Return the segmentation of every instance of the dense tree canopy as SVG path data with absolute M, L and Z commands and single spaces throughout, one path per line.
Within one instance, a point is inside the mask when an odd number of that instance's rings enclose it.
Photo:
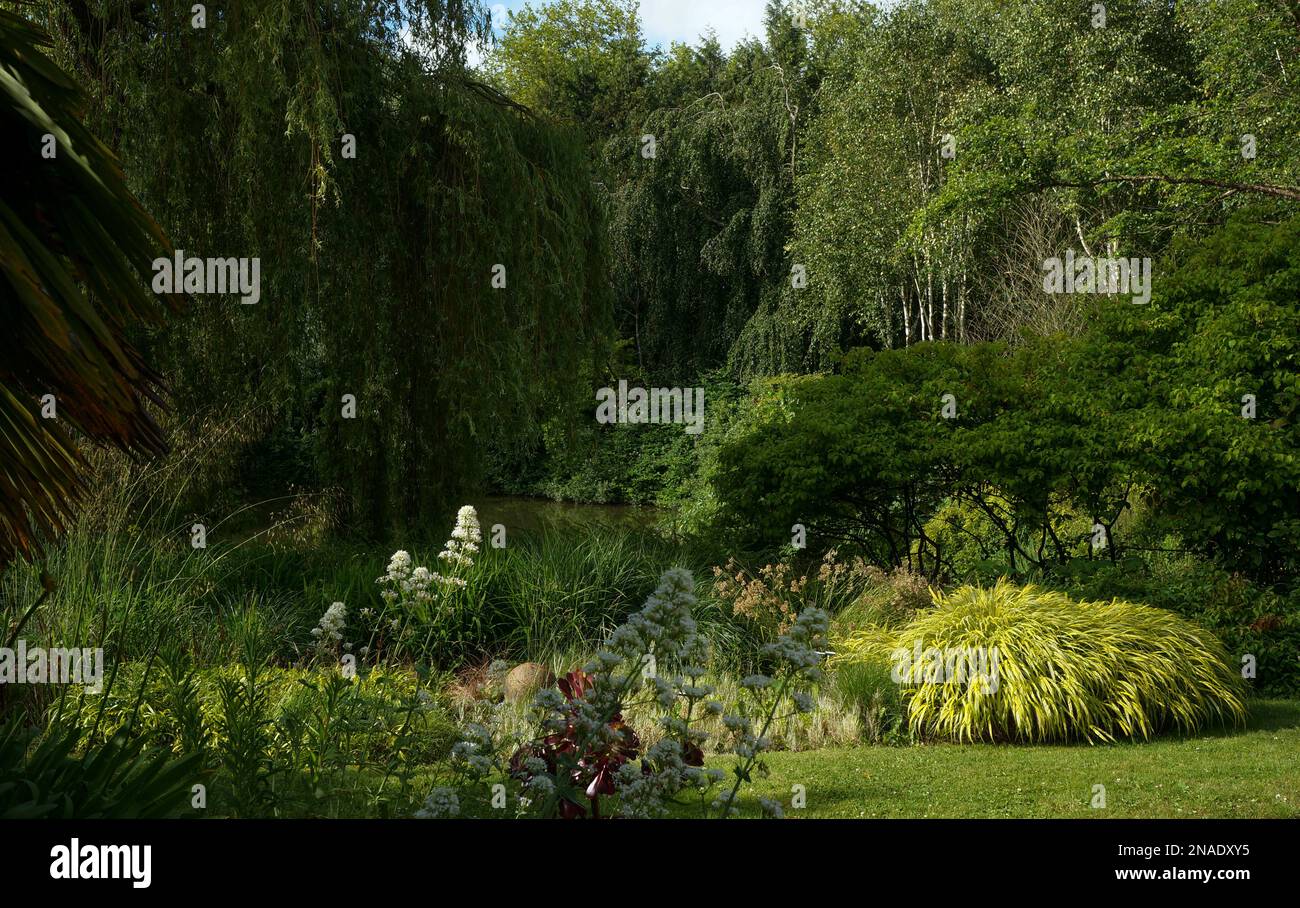
M 261 300 L 253 306 L 209 296 L 182 325 L 151 342 L 186 414 L 219 406 L 260 412 L 258 437 L 305 465 L 306 474 L 348 489 L 357 525 L 373 528 L 407 522 L 475 477 L 483 445 L 521 438 L 556 401 L 575 387 L 608 322 L 600 218 L 579 135 L 540 119 L 468 75 L 463 67 L 465 41 L 483 24 L 481 8 L 464 2 L 370 3 L 352 0 L 301 9 L 287 0 L 249 0 L 212 9 L 203 28 L 194 27 L 188 3 L 91 6 L 53 1 L 43 6 L 65 60 L 97 91 L 89 122 L 114 141 L 139 196 L 188 255 L 261 258 Z M 355 397 L 355 418 L 345 418 L 346 395 Z
M 357 527 L 408 524 L 495 465 L 495 480 L 547 474 L 548 489 L 576 487 L 557 471 L 625 470 L 626 476 L 591 478 L 592 487 L 631 489 L 656 472 L 682 476 L 696 443 L 663 437 L 652 444 L 590 421 L 590 389 L 622 378 L 678 387 L 703 383 L 733 403 L 741 382 L 792 373 L 837 372 L 833 393 L 875 401 L 833 417 L 850 448 L 876 423 L 893 425 L 893 444 L 951 425 L 915 423 L 914 400 L 963 381 L 962 405 L 989 415 L 938 463 L 907 466 L 910 505 L 882 516 L 883 546 L 942 568 L 944 555 L 925 551 L 932 514 L 963 502 L 1005 528 L 1005 544 L 1022 563 L 1056 562 L 1079 541 L 1059 537 L 1071 519 L 1110 526 L 1132 500 L 1132 486 L 1198 519 L 1196 547 L 1252 560 L 1261 577 L 1283 570 L 1281 550 L 1247 545 L 1262 524 L 1285 541 L 1287 517 L 1191 481 L 1184 492 L 1156 481 L 1155 455 L 1223 471 L 1232 446 L 1197 446 L 1217 433 L 1228 384 L 1249 384 L 1268 420 L 1289 419 L 1287 397 L 1268 370 L 1207 380 L 1170 339 L 1168 318 L 1205 353 L 1264 322 L 1272 363 L 1291 368 L 1287 319 L 1244 302 L 1279 301 L 1274 284 L 1250 288 L 1300 201 L 1299 27 L 1286 0 L 1136 0 L 1096 10 L 1069 0 L 1035 0 L 1012 9 L 998 0 L 905 0 L 883 9 L 849 0 L 766 6 L 764 35 L 725 49 L 709 34 L 693 46 L 648 47 L 632 0 L 573 0 L 525 5 L 492 34 L 480 3 L 341 0 L 301 10 L 289 0 L 252 0 L 216 7 L 200 29 L 186 4 L 103 4 L 46 0 L 32 14 L 58 36 L 55 53 L 91 91 L 87 121 L 123 159 L 132 187 L 179 247 L 197 255 L 259 256 L 264 284 L 256 306 L 207 295 L 175 329 L 138 338 L 173 384 L 182 414 L 243 407 L 258 415 L 244 456 L 272 486 L 300 480 L 345 488 Z M 1151 260 L 1156 309 L 1117 306 L 1115 296 L 1047 292 L 1042 272 L 1049 259 L 1074 254 Z M 1212 283 L 1191 281 L 1191 248 L 1241 287 L 1222 310 Z M 1270 435 L 1253 448 L 1285 492 L 1290 480 Z M 1228 260 L 1218 235 L 1260 251 L 1251 266 Z M 925 341 L 996 345 L 884 355 Z M 1042 362 L 1080 388 L 1039 387 Z M 481 72 L 466 68 L 470 43 L 487 47 Z M 1213 324 L 1190 319 L 1195 312 L 1231 312 Z M 1138 408 L 1141 424 L 1108 422 Z

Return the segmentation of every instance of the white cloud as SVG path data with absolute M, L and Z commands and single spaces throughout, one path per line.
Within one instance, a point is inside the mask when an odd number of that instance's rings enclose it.
M 729 49 L 745 37 L 760 37 L 764 34 L 763 19 L 766 4 L 765 0 L 640 0 L 640 9 L 644 32 L 650 44 L 661 43 L 667 45 L 671 40 L 695 44 L 702 33 L 711 27 L 716 31 L 719 41 L 724 48 Z
M 695 45 L 705 31 L 712 27 L 724 49 L 729 49 L 746 37 L 762 37 L 764 32 L 762 23 L 767 0 L 639 0 L 642 27 L 648 44 L 668 44 L 674 41 Z M 519 10 L 526 0 L 489 0 L 485 4 L 493 14 L 493 22 L 499 29 L 506 20 L 506 11 Z M 533 6 L 545 6 L 548 0 L 531 0 Z
M 468 66 L 473 69 L 479 68 L 483 63 L 487 53 L 487 47 L 476 39 L 470 39 L 466 45 L 466 61 Z

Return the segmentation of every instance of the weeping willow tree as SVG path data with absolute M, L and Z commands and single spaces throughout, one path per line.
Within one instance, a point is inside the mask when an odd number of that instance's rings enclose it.
M 656 99 L 663 105 L 646 115 L 638 135 L 615 138 L 605 149 L 606 164 L 619 176 L 610 200 L 611 269 L 621 333 L 633 341 L 639 365 L 648 374 L 672 385 L 721 366 L 742 377 L 789 369 L 799 360 L 804 341 L 771 317 L 791 284 L 792 265 L 784 247 L 791 231 L 794 177 L 798 152 L 797 133 L 809 103 L 804 39 L 780 4 L 769 3 L 766 19 L 767 42 L 746 41 L 726 57 L 711 37 L 692 50 L 679 46 L 655 74 Z M 653 155 L 648 154 L 645 136 L 654 136 Z
M 59 51 L 95 98 L 90 119 L 123 158 L 132 186 L 186 256 L 259 258 L 262 290 L 257 304 L 242 306 L 234 296 L 198 296 L 191 318 L 147 340 L 172 383 L 183 414 L 244 404 L 262 412 L 262 441 L 305 462 L 313 478 L 348 490 L 354 525 L 372 531 L 414 524 L 477 478 L 484 448 L 530 438 L 542 418 L 577 391 L 612 322 L 603 284 L 602 232 L 580 137 L 541 120 L 465 73 L 465 46 L 486 36 L 486 14 L 473 0 L 249 0 L 208 5 L 202 22 L 190 2 L 104 3 L 50 0 L 29 12 L 59 37 Z

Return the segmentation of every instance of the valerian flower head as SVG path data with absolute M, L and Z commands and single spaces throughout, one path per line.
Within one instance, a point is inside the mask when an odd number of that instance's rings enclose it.
M 563 710 L 567 702 L 561 692 L 553 687 L 547 687 L 539 690 L 534 697 L 532 704 L 534 710 L 544 713 L 551 713 Z
M 657 676 L 650 679 L 656 690 L 655 696 L 657 701 L 661 708 L 668 709 L 676 702 L 677 696 L 677 692 L 673 685 L 663 678 Z
M 723 805 L 721 797 L 713 801 L 711 805 L 711 810 L 721 812 Z M 737 816 L 739 812 L 738 808 L 733 804 L 729 804 L 726 812 L 728 816 Z
M 793 626 L 773 643 L 767 644 L 764 648 L 765 655 L 772 656 L 796 669 L 817 667 L 823 658 L 818 651 L 825 648 L 825 636 L 829 628 L 829 617 L 823 609 L 809 608 L 800 613 Z
M 751 723 L 749 719 L 741 716 L 731 715 L 727 715 L 723 717 L 723 723 L 727 729 L 734 732 L 747 733 L 751 727 Z
M 553 780 L 549 775 L 545 774 L 545 764 L 543 764 L 542 771 L 531 776 L 528 780 L 526 784 L 527 789 L 536 797 L 544 798 L 549 796 L 555 791 L 555 785 Z
M 426 798 L 423 808 L 414 815 L 419 818 L 448 818 L 457 816 L 459 812 L 459 803 L 457 795 L 453 789 L 446 787 L 438 787 L 433 789 Z
M 693 579 L 688 571 L 681 569 L 670 569 L 663 574 L 659 585 L 646 601 L 642 609 L 632 615 L 612 633 L 606 644 L 607 649 L 631 660 L 640 660 L 647 652 L 655 652 L 658 659 L 677 659 L 685 651 L 698 652 L 700 645 L 695 635 L 696 627 L 691 611 L 696 603 Z
M 343 602 L 334 602 L 327 610 L 321 618 L 317 627 L 313 628 L 311 634 L 323 642 L 327 641 L 340 642 L 346 622 L 346 608 Z
M 452 746 L 451 755 L 453 763 L 472 777 L 481 778 L 491 772 L 494 768 L 495 746 L 489 730 L 480 724 L 473 723 L 466 726 L 462 734 L 462 739 Z
M 452 563 L 468 567 L 473 564 L 473 555 L 478 551 L 481 540 L 481 530 L 476 511 L 472 506 L 467 505 L 460 508 L 451 535 L 439 557 Z
M 666 802 L 688 785 L 693 784 L 694 768 L 686 765 L 680 743 L 671 739 L 662 739 L 650 748 L 643 759 L 641 769 L 637 771 L 630 763 L 621 767 L 616 777 L 616 784 L 620 797 L 620 812 L 622 816 L 646 818 L 666 815 Z
M 386 576 L 376 582 L 381 582 L 385 579 L 399 579 L 409 574 L 411 569 L 412 561 L 410 554 L 404 550 L 398 550 L 391 556 Z
M 679 716 L 670 714 L 662 716 L 659 720 L 660 726 L 664 729 L 665 733 L 671 736 L 680 736 L 686 734 L 689 728 L 689 723 L 683 718 Z

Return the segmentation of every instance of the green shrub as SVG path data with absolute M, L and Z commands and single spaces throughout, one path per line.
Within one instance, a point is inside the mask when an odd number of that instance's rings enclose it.
M 1043 579 L 1043 583 L 1077 598 L 1094 599 L 1120 598 L 1140 601 L 1179 614 L 1212 631 L 1223 643 L 1236 665 L 1249 655 L 1255 660 L 1255 677 L 1249 680 L 1252 691 L 1262 696 L 1300 697 L 1300 589 L 1282 593 L 1254 583 L 1238 573 L 1228 571 L 1208 559 L 1184 553 L 1153 552 L 1141 559 L 1131 558 L 1115 563 L 1105 560 L 1079 561 Z
M 1106 602 L 1074 601 L 1062 594 L 1002 581 L 991 588 L 965 586 L 948 595 L 935 595 L 936 607 L 897 632 L 869 625 L 842 642 L 836 661 L 891 663 L 892 677 L 901 684 L 911 730 L 919 736 L 962 741 L 1112 741 L 1118 738 L 1147 738 L 1164 731 L 1193 732 L 1214 723 L 1242 721 L 1245 714 L 1241 681 L 1230 667 L 1228 654 L 1212 634 L 1166 611 L 1121 600 Z
M 997 556 L 1011 576 L 1096 556 L 1118 559 L 1133 541 L 1121 520 L 1141 503 L 1149 521 L 1178 537 L 1178 544 L 1262 583 L 1282 587 L 1296 583 L 1300 545 L 1300 370 L 1300 317 L 1294 304 L 1300 281 L 1300 216 L 1270 228 L 1243 220 L 1169 259 L 1170 275 L 1148 308 L 1097 300 L 1086 302 L 1090 327 L 1078 335 L 1029 338 L 1012 350 L 996 344 L 925 343 L 885 351 L 853 350 L 838 363 L 835 374 L 780 376 L 760 385 L 761 396 L 721 443 L 710 480 L 722 523 L 739 546 L 760 548 L 783 543 L 795 522 L 806 526 L 816 547 L 852 542 L 881 567 L 905 564 L 931 578 L 954 579 Z

